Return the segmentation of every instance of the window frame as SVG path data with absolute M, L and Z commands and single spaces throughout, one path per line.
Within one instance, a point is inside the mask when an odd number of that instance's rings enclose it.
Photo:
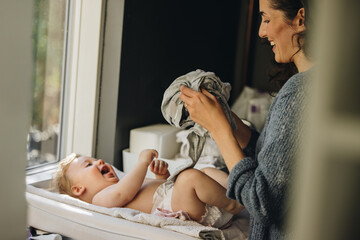
M 74 152 L 81 154 L 94 156 L 96 152 L 97 133 L 99 118 L 98 112 L 99 108 L 100 84 L 101 71 L 102 67 L 104 23 L 106 5 L 108 1 L 104 0 L 78 0 L 76 1 L 68 1 L 69 4 L 67 13 L 68 25 L 67 31 L 63 72 L 63 76 L 60 121 L 60 140 L 58 144 L 58 161 L 63 158 L 69 153 Z M 54 169 L 57 163 L 58 162 L 36 166 L 27 170 L 27 175 L 31 175 L 42 172 Z M 116 102 L 112 97 L 111 101 L 117 103 L 117 90 L 116 92 Z M 116 82 L 118 85 L 118 77 Z
M 95 152 L 96 135 L 98 114 L 98 106 L 102 52 L 102 42 L 105 1 L 91 0 L 80 0 L 72 2 L 70 13 L 71 17 L 71 31 L 69 34 L 69 52 L 66 66 L 68 70 L 66 76 L 67 82 L 64 93 L 63 123 L 61 133 L 63 137 L 60 152 L 60 159 L 72 152 L 93 156 Z
M 115 153 L 116 149 L 116 127 L 118 103 L 118 97 L 120 77 L 121 52 L 124 15 L 125 0 L 106 0 L 106 17 L 104 26 L 106 31 L 104 31 L 102 68 L 101 79 L 100 97 L 98 117 L 97 140 L 96 142 L 95 157 L 103 159 L 110 164 L 114 164 Z

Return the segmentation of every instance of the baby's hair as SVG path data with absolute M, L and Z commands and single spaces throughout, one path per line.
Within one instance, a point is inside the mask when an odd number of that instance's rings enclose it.
M 70 196 L 75 197 L 71 190 L 71 183 L 69 179 L 66 175 L 66 171 L 67 171 L 69 167 L 71 162 L 73 162 L 76 158 L 80 157 L 80 155 L 75 153 L 71 153 L 66 157 L 59 162 L 57 171 L 56 172 L 54 177 L 53 184 L 56 190 L 60 193 L 65 194 L 63 193 L 70 195 Z

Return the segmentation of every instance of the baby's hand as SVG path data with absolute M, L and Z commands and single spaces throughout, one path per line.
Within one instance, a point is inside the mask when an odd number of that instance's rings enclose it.
M 142 151 L 139 156 L 139 161 L 141 161 L 147 163 L 149 165 L 153 160 L 154 159 L 158 157 L 158 152 L 156 150 L 152 149 L 146 149 Z
M 156 179 L 167 179 L 170 175 L 170 174 L 168 170 L 168 165 L 165 161 L 156 159 L 158 160 L 153 160 L 150 165 L 150 169 L 155 175 Z

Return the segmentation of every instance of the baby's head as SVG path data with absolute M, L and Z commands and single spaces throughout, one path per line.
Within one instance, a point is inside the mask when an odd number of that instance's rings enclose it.
M 55 185 L 60 193 L 64 193 L 90 203 L 95 194 L 107 187 L 118 182 L 119 180 L 114 170 L 110 164 L 106 164 L 103 160 L 80 155 L 73 153 L 59 162 L 59 168 L 54 179 Z

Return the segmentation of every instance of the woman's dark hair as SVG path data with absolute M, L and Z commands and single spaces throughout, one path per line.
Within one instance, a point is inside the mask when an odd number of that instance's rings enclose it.
M 310 25 L 311 17 L 310 12 L 308 6 L 307 0 L 269 0 L 272 8 L 283 12 L 287 21 L 290 23 L 296 16 L 301 8 L 305 8 L 305 19 L 304 24 L 306 28 L 306 32 L 302 32 L 298 34 L 298 40 L 297 40 L 299 48 L 297 52 L 303 50 L 306 56 L 310 58 L 310 53 L 307 40 L 306 40 Z M 294 63 L 277 63 L 274 59 L 273 64 L 274 66 L 270 69 L 268 73 L 270 82 L 270 86 L 268 90 L 272 95 L 280 90 L 281 88 L 291 76 L 298 72 L 298 71 Z

